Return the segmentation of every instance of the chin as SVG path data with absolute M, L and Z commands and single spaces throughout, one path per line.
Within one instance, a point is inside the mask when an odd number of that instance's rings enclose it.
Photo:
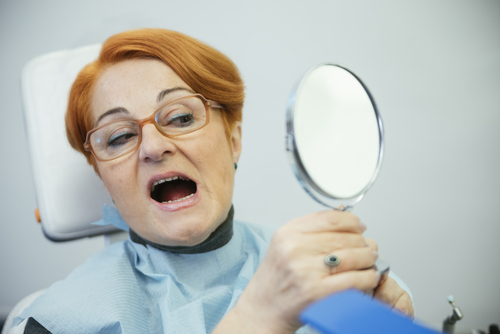
M 209 236 L 226 218 L 228 212 L 222 212 L 225 208 L 214 207 L 214 203 L 207 199 L 208 196 L 202 196 L 199 191 L 192 196 L 182 201 L 171 203 L 160 203 L 153 201 L 149 203 L 149 209 L 147 213 L 141 216 L 147 218 L 133 219 L 136 223 L 131 225 L 131 228 L 143 238 L 152 242 L 164 245 L 173 246 L 194 246 L 206 240 Z
M 212 224 L 208 223 L 205 216 L 195 214 L 184 217 L 172 217 L 172 223 L 164 224 L 164 220 L 157 222 L 157 231 L 150 238 L 146 235 L 140 235 L 144 238 L 148 240 L 159 244 L 171 246 L 194 246 L 206 240 L 211 233 L 218 227 L 219 222 Z
M 231 190 L 229 189 L 229 196 L 214 199 L 206 189 L 206 185 L 201 187 L 198 180 L 184 173 L 176 171 L 171 171 L 151 177 L 147 184 L 147 191 L 149 195 L 146 201 L 141 204 L 127 202 L 122 205 L 125 213 L 137 205 L 148 207 L 142 214 L 132 214 L 126 220 L 134 231 L 147 240 L 159 244 L 171 246 L 194 246 L 206 240 L 209 236 L 226 218 L 231 205 Z

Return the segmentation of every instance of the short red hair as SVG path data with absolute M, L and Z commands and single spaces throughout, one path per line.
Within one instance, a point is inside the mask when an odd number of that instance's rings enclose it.
M 72 147 L 86 156 L 88 163 L 96 167 L 94 159 L 90 152 L 86 151 L 83 146 L 86 139 L 86 135 L 94 126 L 92 118 L 91 105 L 94 87 L 100 74 L 107 66 L 126 60 L 137 58 L 152 58 L 161 60 L 167 65 L 189 86 L 197 93 L 201 94 L 208 99 L 221 103 L 225 108 L 222 114 L 228 139 L 236 122 L 242 120 L 242 110 L 244 99 L 244 86 L 238 70 L 234 63 L 226 56 L 217 50 L 193 38 L 178 32 L 162 29 L 139 29 L 120 33 L 110 37 L 103 45 L 98 59 L 90 63 L 81 70 L 71 88 L 66 116 L 66 130 L 68 139 Z

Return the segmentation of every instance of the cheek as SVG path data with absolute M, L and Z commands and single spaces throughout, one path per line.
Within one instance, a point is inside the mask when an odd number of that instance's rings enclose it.
M 203 149 L 197 161 L 204 176 L 205 181 L 209 184 L 212 184 L 212 190 L 222 196 L 231 196 L 234 178 L 234 170 L 231 150 L 228 142 L 223 132 L 223 135 L 207 140 L 207 144 Z
M 215 185 L 219 192 L 221 198 L 229 198 L 231 201 L 234 184 L 234 169 L 231 155 L 229 154 L 229 150 L 225 150 L 224 155 L 225 153 L 225 159 L 221 159 L 218 165 L 214 167 L 218 173 L 218 180 L 217 178 L 218 183 Z
M 129 167 L 127 168 L 128 164 L 125 162 L 117 163 L 107 162 L 105 166 L 99 166 L 98 165 L 101 178 L 106 188 L 115 202 L 118 202 L 122 200 L 122 197 L 127 198 L 126 194 L 131 194 L 127 190 L 133 185 L 134 175 L 129 171 L 133 170 Z

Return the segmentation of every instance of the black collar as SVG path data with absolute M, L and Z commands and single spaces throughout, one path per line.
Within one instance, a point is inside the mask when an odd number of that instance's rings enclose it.
M 144 246 L 149 245 L 161 250 L 179 254 L 196 254 L 209 252 L 217 249 L 227 244 L 231 240 L 233 233 L 233 226 L 234 208 L 232 205 L 226 219 L 214 232 L 212 232 L 208 238 L 199 244 L 192 246 L 168 246 L 154 243 L 143 238 L 136 233 L 131 228 L 129 232 L 131 240 L 136 243 L 141 244 Z

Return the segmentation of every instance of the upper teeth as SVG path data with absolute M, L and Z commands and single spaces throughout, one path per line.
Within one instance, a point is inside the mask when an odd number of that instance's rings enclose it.
M 186 181 L 189 181 L 189 179 L 179 176 L 174 176 L 172 177 L 158 180 L 153 183 L 151 187 L 151 191 L 153 191 L 156 185 L 169 181 L 171 181 L 179 179 Z

